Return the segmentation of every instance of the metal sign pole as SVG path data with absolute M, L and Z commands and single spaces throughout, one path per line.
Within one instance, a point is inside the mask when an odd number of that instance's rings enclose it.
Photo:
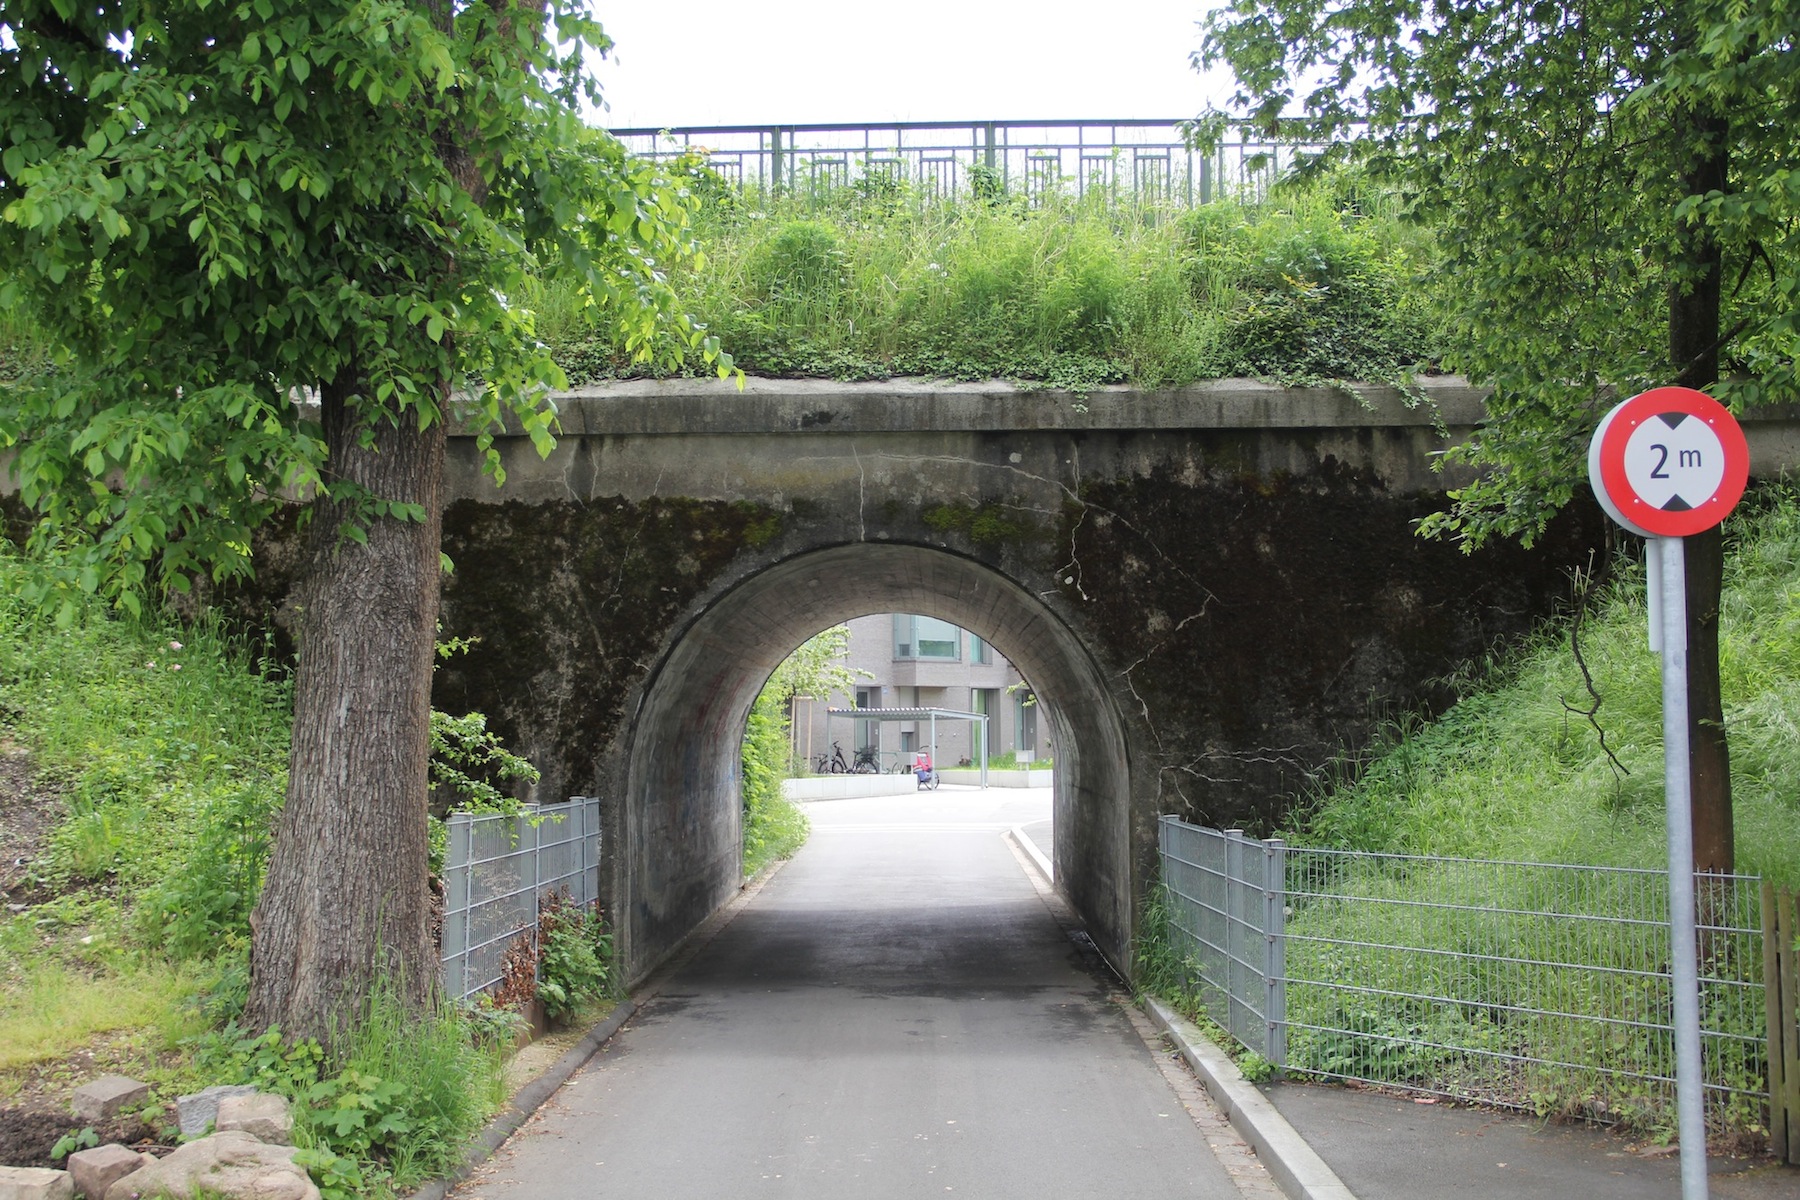
M 1704 1076 L 1699 1024 L 1699 994 L 1690 774 L 1685 565 L 1685 543 L 1681 537 L 1656 538 L 1661 548 L 1653 564 L 1661 576 L 1652 582 L 1661 599 L 1661 637 L 1671 938 L 1671 979 L 1673 995 L 1673 1021 L 1677 1066 L 1677 1107 L 1683 1200 L 1708 1200 L 1704 1108 Z

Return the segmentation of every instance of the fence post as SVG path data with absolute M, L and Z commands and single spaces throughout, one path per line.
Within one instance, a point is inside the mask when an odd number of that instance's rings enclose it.
M 458 955 L 458 976 L 454 988 L 454 998 L 459 1000 L 466 997 L 473 908 L 472 816 L 465 812 L 450 815 L 448 859 L 453 866 L 447 871 L 446 912 L 459 911 L 461 915 L 462 934 L 460 951 Z M 460 853 L 460 870 L 456 865 Z
M 1796 923 L 1796 897 L 1765 881 L 1761 888 L 1770 1121 L 1770 1153 L 1779 1160 L 1800 1164 L 1800 951 L 1796 951 L 1796 938 L 1800 936 L 1800 923 Z
M 1286 909 L 1285 844 L 1282 839 L 1268 839 L 1263 843 L 1264 863 L 1264 899 L 1263 930 L 1265 941 L 1265 991 L 1264 1010 L 1267 1027 L 1265 1057 L 1277 1071 L 1285 1065 L 1285 913 Z
M 1239 1016 L 1240 1002 L 1245 993 L 1242 964 L 1248 960 L 1242 950 L 1245 915 L 1242 897 L 1244 876 L 1243 863 L 1244 832 L 1239 829 L 1227 829 L 1225 834 L 1225 916 L 1223 945 L 1225 962 L 1226 990 L 1224 1027 L 1235 1037 L 1244 1042 L 1244 1023 Z

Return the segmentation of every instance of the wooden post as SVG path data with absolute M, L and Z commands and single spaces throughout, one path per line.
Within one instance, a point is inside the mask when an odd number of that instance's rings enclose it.
M 1775 1157 L 1789 1163 L 1800 1163 L 1800 953 L 1795 944 L 1800 935 L 1800 923 L 1796 919 L 1796 896 L 1765 882 L 1762 887 L 1762 912 L 1770 1106 L 1770 1150 Z

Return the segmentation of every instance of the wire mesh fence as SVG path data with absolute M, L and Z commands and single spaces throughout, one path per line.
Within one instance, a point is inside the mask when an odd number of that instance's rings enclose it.
M 1238 1041 L 1276 1064 L 1283 1062 L 1285 968 L 1281 905 L 1283 865 L 1278 843 L 1254 842 L 1238 831 L 1221 832 L 1163 818 L 1159 832 L 1163 884 L 1168 894 L 1169 935 L 1191 974 L 1189 982 L 1210 1016 Z
M 522 816 L 457 813 L 448 818 L 449 843 L 444 870 L 446 896 L 440 955 L 444 993 L 452 999 L 467 998 L 500 982 L 506 949 L 520 933 L 537 928 L 539 899 L 546 893 L 566 891 L 571 902 L 582 907 L 597 900 L 600 845 L 600 801 L 593 797 L 577 797 L 564 804 L 539 807 Z
M 1214 151 L 1195 150 L 1179 120 L 1122 120 L 1112 121 L 982 122 L 624 128 L 611 131 L 635 154 L 660 160 L 696 153 L 729 182 L 753 194 L 822 198 L 859 182 L 903 186 L 924 198 L 951 199 L 968 195 L 1022 195 L 1035 200 L 1056 192 L 1084 196 L 1100 191 L 1115 201 L 1188 207 L 1224 196 L 1258 194 L 1302 157 L 1321 151 L 1322 144 L 1260 136 L 1240 124 Z
M 1667 872 L 1333 851 L 1256 841 L 1163 818 L 1163 864 L 1172 939 L 1198 981 L 1195 989 L 1210 1015 L 1246 1045 L 1287 1069 L 1464 1099 L 1644 1126 L 1671 1121 L 1675 1102 Z M 1767 1098 L 1761 915 L 1756 879 L 1700 876 L 1701 1007 L 1708 1120 L 1717 1132 L 1761 1127 Z M 1256 959 L 1255 934 L 1282 948 Z M 1259 929 L 1250 916 L 1258 902 L 1271 915 Z

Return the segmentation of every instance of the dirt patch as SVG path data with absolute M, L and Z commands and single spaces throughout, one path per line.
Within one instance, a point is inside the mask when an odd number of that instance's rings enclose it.
M 0 1108 L 0 1165 L 62 1169 L 67 1159 L 52 1159 L 51 1152 L 62 1138 L 83 1128 L 81 1120 L 72 1113 L 58 1113 L 18 1108 Z M 94 1128 L 98 1145 L 115 1142 L 153 1153 L 167 1153 L 167 1148 L 156 1144 L 154 1129 L 139 1120 L 125 1119 Z
M 0 1166 L 62 1166 L 49 1160 L 49 1151 L 60 1138 L 86 1126 L 71 1108 L 74 1089 L 101 1076 L 114 1074 L 152 1081 L 167 1073 L 179 1059 L 177 1052 L 155 1052 L 143 1047 L 141 1035 L 125 1032 L 103 1036 L 65 1056 L 16 1068 L 0 1076 Z M 158 1153 L 158 1135 L 172 1132 L 173 1117 L 166 1117 L 172 1127 L 163 1131 L 141 1119 L 144 1113 L 135 1112 L 107 1126 L 95 1128 L 102 1144 L 113 1141 Z
M 11 905 L 29 904 L 46 898 L 36 880 L 37 863 L 52 830 L 60 819 L 63 807 L 57 790 L 38 783 L 36 767 L 29 752 L 9 738 L 0 735 L 0 899 Z

